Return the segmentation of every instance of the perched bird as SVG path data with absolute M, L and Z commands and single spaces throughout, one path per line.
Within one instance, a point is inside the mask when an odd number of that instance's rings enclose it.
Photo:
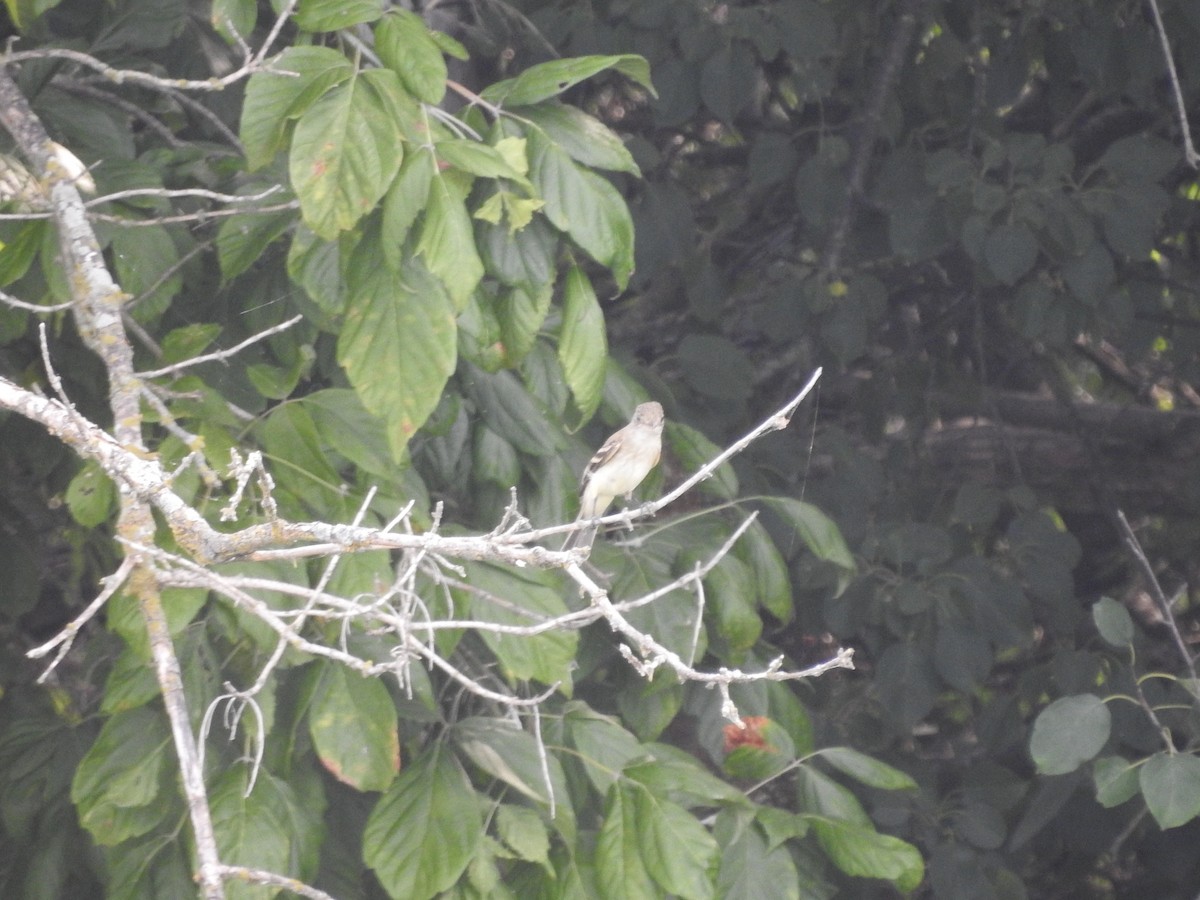
M 657 402 L 646 402 L 637 406 L 629 423 L 608 438 L 585 467 L 581 480 L 579 521 L 601 517 L 615 497 L 624 495 L 627 499 L 659 461 L 664 420 L 663 407 Z M 590 546 L 595 537 L 596 525 L 583 527 L 569 535 L 563 550 L 579 546 Z

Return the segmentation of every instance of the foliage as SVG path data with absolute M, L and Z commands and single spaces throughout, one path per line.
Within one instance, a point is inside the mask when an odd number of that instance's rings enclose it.
M 103 204 L 93 222 L 138 332 L 137 368 L 158 371 L 304 318 L 231 356 L 157 376 L 143 431 L 169 472 L 198 448 L 220 473 L 235 454 L 262 450 L 284 518 L 383 525 L 411 500 L 413 529 L 466 535 L 496 528 L 513 496 L 535 527 L 567 521 L 587 453 L 649 392 L 669 403 L 665 467 L 642 492 L 655 497 L 826 367 L 814 420 L 756 445 L 630 542 L 599 542 L 592 557 L 614 600 L 641 596 L 713 557 L 751 504 L 763 513 L 703 581 L 704 615 L 687 589 L 628 612 L 630 621 L 706 669 L 815 663 L 852 644 L 859 675 L 731 687 L 743 724 L 724 723 L 718 692 L 632 671 L 603 623 L 521 639 L 490 631 L 439 630 L 436 647 L 501 692 L 528 697 L 557 684 L 536 720 L 466 693 L 444 672 L 411 665 L 405 682 L 362 677 L 330 659 L 286 649 L 251 705 L 227 691 L 251 686 L 278 643 L 259 619 L 215 591 L 171 587 L 167 612 L 192 716 L 214 715 L 204 763 L 222 860 L 301 877 L 336 896 L 476 896 L 782 896 L 1193 896 L 1200 740 L 1190 647 L 1196 576 L 1196 201 L 1153 20 L 1141 4 L 807 0 L 476 3 L 458 24 L 368 2 L 301 0 L 263 70 L 201 95 L 106 82 L 66 58 L 18 58 L 10 68 L 54 137 L 90 164 L 99 192 L 160 189 Z M 113 540 L 121 494 L 96 463 L 83 463 L 36 425 L 10 412 L 1 421 L 7 572 L 0 737 L 0 893 L 27 896 L 189 896 L 195 861 L 170 839 L 189 824 L 137 602 L 120 592 L 58 670 L 60 687 L 36 687 L 22 653 L 85 605 L 125 552 Z M 217 0 L 201 14 L 174 0 L 5 2 L 23 49 L 72 45 L 116 67 L 197 79 L 225 76 L 265 40 L 277 10 L 248 0 Z M 415 588 L 431 615 L 513 626 L 581 607 L 563 573 L 470 561 L 438 583 L 424 575 Z M 227 561 L 213 571 L 356 597 L 380 596 L 404 556 L 372 549 L 336 563 Z M 0 220 L 0 288 L 29 303 L 72 300 L 50 224 Z M 91 420 L 110 425 L 104 372 L 71 321 L 52 314 L 48 347 L 66 394 Z M 0 305 L 1 374 L 25 384 L 43 381 L 35 314 Z M 1194 120 L 1200 73 L 1184 51 L 1200 39 L 1194 3 L 1159 3 Z M 367 660 L 389 658 L 383 635 L 330 618 L 307 622 L 304 633 Z M 217 524 L 229 491 L 197 466 L 181 466 L 173 488 Z M 1114 521 L 1126 510 L 1152 560 L 1137 564 Z M 270 518 L 260 498 L 239 504 L 239 525 Z M 196 187 L 244 198 L 239 204 L 161 191 Z M 1172 607 L 1150 601 L 1159 580 L 1182 583 Z M 296 596 L 277 589 L 261 601 L 287 612 Z M 254 785 L 247 762 L 266 737 Z M 230 894 L 271 892 L 230 881 Z

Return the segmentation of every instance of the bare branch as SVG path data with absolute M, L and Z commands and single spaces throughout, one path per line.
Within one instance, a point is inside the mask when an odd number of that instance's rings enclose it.
M 101 580 L 104 588 L 83 611 L 70 622 L 51 640 L 28 651 L 26 656 L 36 659 L 46 655 L 57 646 L 61 648 L 37 681 L 42 684 L 70 650 L 75 638 L 83 627 L 116 592 L 125 582 L 133 568 L 132 558 L 126 557 L 116 571 Z
M 1192 139 L 1186 106 L 1169 41 L 1161 15 L 1157 0 L 1149 0 L 1149 4 L 1166 65 L 1183 140 L 1185 160 L 1194 169 L 1200 168 L 1200 155 L 1196 150 Z
M 141 377 L 147 379 L 159 377 L 169 374 L 175 374 L 187 368 L 204 363 L 227 359 L 235 355 L 245 348 L 286 330 L 303 320 L 303 315 L 296 315 L 290 319 L 264 330 L 225 350 L 217 351 L 188 359 L 159 369 L 142 372 Z
M 247 883 L 278 887 L 295 894 L 315 900 L 337 900 L 333 896 L 295 879 L 264 870 L 240 866 L 220 865 L 217 870 L 221 877 L 227 880 L 239 880 Z

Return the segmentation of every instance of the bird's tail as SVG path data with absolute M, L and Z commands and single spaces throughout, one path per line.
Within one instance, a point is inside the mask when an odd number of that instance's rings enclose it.
M 597 527 L 594 523 L 582 526 L 568 535 L 561 549 L 565 551 L 571 550 L 582 547 L 590 549 L 594 541 L 597 531 Z

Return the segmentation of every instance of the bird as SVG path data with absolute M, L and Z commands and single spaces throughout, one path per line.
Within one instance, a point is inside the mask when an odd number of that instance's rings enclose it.
M 590 460 L 582 474 L 580 488 L 580 509 L 577 522 L 602 516 L 616 496 L 624 495 L 627 499 L 660 460 L 664 415 L 661 403 L 650 401 L 637 405 L 629 423 L 609 437 Z M 563 549 L 567 550 L 582 546 L 591 547 L 597 528 L 594 524 L 576 530 L 569 535 Z

